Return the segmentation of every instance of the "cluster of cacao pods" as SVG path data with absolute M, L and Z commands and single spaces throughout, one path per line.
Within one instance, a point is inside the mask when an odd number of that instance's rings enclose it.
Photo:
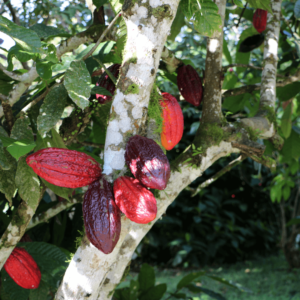
M 267 13 L 269 13 L 265 10 L 260 9 L 256 9 L 256 10 L 253 15 L 253 25 L 256 30 L 260 33 L 261 33 L 266 29 L 267 21 Z
M 41 273 L 36 263 L 30 254 L 24 249 L 20 247 L 16 247 L 8 258 L 4 265 L 4 268 L 8 274 L 14 281 L 17 284 L 23 288 L 28 289 L 35 289 L 39 286 L 41 279 Z

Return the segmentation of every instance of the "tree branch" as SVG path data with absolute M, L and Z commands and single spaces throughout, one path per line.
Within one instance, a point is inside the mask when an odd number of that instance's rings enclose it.
M 182 62 L 180 61 L 182 60 L 177 59 L 172 51 L 171 51 L 166 47 L 164 47 L 162 52 L 161 59 L 165 62 L 167 66 L 166 67 L 168 72 L 171 73 L 175 72 L 176 70 Z
M 20 25 L 20 21 L 19 18 L 16 13 L 14 8 L 12 6 L 10 0 L 5 0 L 5 3 L 6 5 L 9 9 L 11 13 L 13 20 L 14 23 L 18 25 Z
M 14 73 L 15 72 L 7 71 L 7 70 L 0 62 L 0 68 L 3 72 L 4 73 L 11 78 L 17 81 L 21 81 L 23 77 L 23 75 L 19 75 Z
M 245 155 L 241 155 L 236 159 L 232 161 L 225 167 L 210 178 L 204 182 L 199 185 L 196 189 L 193 189 L 193 193 L 192 193 L 191 197 L 195 197 L 200 191 L 208 186 L 214 182 L 219 178 L 232 169 L 236 166 L 240 164 L 241 162 L 247 158 L 247 156 Z
M 222 122 L 223 116 L 221 108 L 222 105 L 221 100 L 222 95 L 221 90 L 223 78 L 222 67 L 223 43 L 223 27 L 225 15 L 226 1 L 224 0 L 216 0 L 215 2 L 218 6 L 220 15 L 222 20 L 222 25 L 220 31 L 216 31 L 214 38 L 208 38 L 207 43 L 206 65 L 205 68 L 205 87 L 203 97 L 203 101 L 202 118 L 201 122 L 208 123 L 214 123 L 219 124 Z
M 52 207 L 45 212 L 39 214 L 31 219 L 26 229 L 26 231 L 34 227 L 39 224 L 46 222 L 47 222 L 53 217 L 68 208 L 78 203 L 82 203 L 83 201 L 83 194 L 78 194 L 80 195 L 72 196 L 72 199 L 68 200 L 65 200 Z
M 2 236 L 0 242 L 1 247 L 0 256 L 0 270 L 3 266 L 11 253 L 24 234 L 29 223 L 36 210 L 39 203 L 42 198 L 44 193 L 47 188 L 43 187 L 40 192 L 39 202 L 38 200 L 37 203 L 29 205 L 24 201 L 21 202 L 18 207 L 16 212 L 12 218 L 11 222 Z

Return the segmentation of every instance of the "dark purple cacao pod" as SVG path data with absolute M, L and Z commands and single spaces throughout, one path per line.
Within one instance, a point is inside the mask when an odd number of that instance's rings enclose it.
M 115 180 L 113 188 L 114 192 L 115 200 L 117 205 L 124 214 L 132 221 L 136 223 L 142 224 L 146 224 L 152 221 L 156 218 L 157 211 L 157 207 L 156 200 L 153 194 L 146 188 L 136 179 L 129 177 L 125 176 L 121 176 Z
M 90 185 L 84 196 L 83 209 L 84 224 L 85 226 L 86 234 L 90 242 L 98 249 L 106 254 L 107 254 L 112 252 L 119 239 L 121 227 L 120 211 L 114 200 L 111 185 L 103 178 L 94 182 Z
M 192 66 L 188 65 L 183 65 L 185 66 L 181 66 L 178 70 L 177 77 L 177 84 L 180 92 L 184 99 L 188 102 L 195 106 L 199 106 L 202 100 L 203 90 L 203 88 L 201 80 L 195 69 Z
M 106 72 L 102 74 L 99 80 L 96 84 L 96 86 L 99 86 L 104 88 L 110 92 L 113 95 L 115 91 L 116 86 L 115 85 Z M 100 104 L 103 104 L 108 102 L 112 100 L 112 96 L 108 96 L 99 94 L 96 94 L 96 98 Z M 117 64 L 111 65 L 108 69 L 114 76 L 117 79 L 119 75 L 119 70 L 121 65 Z
M 14 281 L 18 285 L 25 289 L 35 289 L 39 286 L 41 278 L 41 273 L 36 263 L 30 254 L 24 249 L 20 247 L 16 247 L 11 254 L 5 263 L 4 268 L 9 275 Z
M 267 13 L 269 13 L 265 10 L 260 9 L 256 9 L 255 13 L 253 15 L 253 25 L 256 30 L 260 33 L 261 33 L 266 29 L 267 21 Z
M 166 156 L 156 142 L 151 139 L 137 135 L 131 137 L 126 145 L 125 158 L 126 163 L 135 177 L 137 179 L 145 186 L 154 189 L 163 190 L 166 188 L 170 175 L 170 167 L 169 162 Z

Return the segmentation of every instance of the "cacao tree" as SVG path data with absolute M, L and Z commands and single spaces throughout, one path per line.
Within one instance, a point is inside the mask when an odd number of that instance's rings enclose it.
M 91 2 L 73 1 L 61 14 L 60 1 L 40 1 L 34 10 L 15 6 L 11 1 L 6 0 L 1 8 L 0 33 L 12 38 L 16 44 L 6 49 L 1 47 L 0 82 L 1 117 L 0 138 L 0 189 L 5 207 L 0 219 L 6 228 L 1 237 L 0 262 L 2 268 L 17 245 L 26 249 L 41 268 L 42 279 L 39 287 L 36 291 L 18 290 L 17 299 L 36 299 L 37 293 L 48 296 L 49 288 L 53 299 L 112 299 L 116 287 L 120 282 L 135 250 L 142 239 L 182 191 L 203 174 L 208 168 L 222 157 L 239 154 L 238 158 L 193 192 L 195 194 L 248 157 L 274 171 L 279 162 L 292 166 L 300 158 L 299 107 L 299 22 L 300 14 L 299 1 L 269 0 L 234 1 L 218 0 L 126 0 L 96 1 Z M 122 176 L 132 176 L 126 164 L 125 151 L 130 138 L 137 135 L 152 139 L 163 149 L 163 108 L 160 104 L 166 91 L 158 89 L 157 74 L 179 87 L 185 100 L 193 105 L 200 105 L 201 120 L 192 143 L 170 163 L 170 175 L 166 188 L 152 190 L 157 204 L 156 218 L 145 224 L 133 222 L 126 213 L 122 215 L 118 242 L 96 247 L 90 242 L 90 232 L 78 240 L 76 252 L 65 266 L 66 251 L 42 242 L 22 243 L 25 232 L 82 202 L 88 186 L 73 191 L 73 186 L 58 186 L 55 181 L 48 181 L 30 167 L 28 155 L 38 162 L 41 149 L 60 148 L 85 152 L 101 165 L 103 178 L 98 185 L 113 186 L 116 181 L 121 192 L 132 193 L 132 185 L 118 183 L 135 181 Z M 185 28 L 206 42 L 204 75 L 202 80 L 195 72 L 191 61 L 174 54 L 168 47 L 167 39 L 173 39 Z M 235 25 L 235 33 L 240 35 L 234 60 L 228 48 L 230 31 Z M 177 112 L 169 116 L 170 138 L 181 139 L 180 131 L 171 131 L 181 120 Z M 11 299 L 16 291 L 10 290 L 2 279 L 1 295 L 2 299 Z M 63 201 L 45 204 L 42 200 L 47 189 L 47 195 L 58 195 Z M 91 214 L 84 214 L 85 224 L 97 218 L 90 203 Z M 280 102 L 288 101 L 279 124 Z M 51 276 L 43 275 L 43 268 L 50 267 L 53 259 Z M 252 49 L 257 61 L 256 65 L 249 64 Z M 88 7 L 93 13 L 93 20 L 86 20 Z M 256 9 L 267 11 L 258 19 Z M 0 276 L 8 282 L 9 278 L 3 270 Z M 57 219 L 61 224 L 70 216 L 66 213 L 64 218 Z M 294 219 L 299 213 L 298 203 L 295 207 Z M 64 166 L 58 167 L 60 173 L 65 173 Z M 295 222 L 293 232 L 300 232 Z M 283 58 L 278 69 L 278 57 Z M 201 99 L 193 99 L 196 93 Z M 95 188 L 92 183 L 89 194 Z M 54 278 L 60 278 L 58 285 Z

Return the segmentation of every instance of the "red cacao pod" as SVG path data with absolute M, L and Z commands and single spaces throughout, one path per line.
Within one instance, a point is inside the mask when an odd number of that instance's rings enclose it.
M 110 92 L 113 95 L 115 91 L 116 86 L 115 85 L 106 72 L 104 73 L 103 73 L 99 80 L 96 84 L 96 86 L 99 86 L 104 88 Z M 103 104 L 112 100 L 112 96 L 108 96 L 99 94 L 96 94 L 96 98 L 100 104 Z M 107 69 L 115 76 L 113 77 L 118 78 L 119 74 L 119 70 L 121 65 L 117 64 L 115 64 L 111 66 Z
M 156 142 L 151 139 L 137 135 L 131 137 L 126 145 L 125 158 L 126 163 L 135 177 L 137 179 L 146 187 L 154 189 L 163 190 L 166 188 L 170 175 L 170 167 L 169 162 L 166 156 Z
M 63 187 L 73 188 L 77 188 L 85 186 L 100 178 L 101 174 L 101 169 L 97 161 L 88 155 L 78 151 L 59 148 L 47 148 L 38 151 L 28 156 L 26 160 L 27 164 L 33 169 L 35 173 L 52 184 Z
M 178 144 L 181 139 L 183 134 L 184 124 L 184 120 L 182 111 L 180 106 L 175 97 L 174 97 L 168 93 L 162 93 L 163 99 L 160 103 L 163 109 L 163 130 L 161 134 L 161 141 L 163 146 L 166 150 L 170 150 L 174 148 Z
M 192 66 L 188 65 L 183 65 L 178 69 L 177 76 L 177 84 L 180 92 L 184 99 L 188 102 L 195 106 L 199 106 L 202 100 L 203 90 L 203 88 L 201 80 L 198 74 L 194 68 Z
M 16 247 L 11 254 L 4 265 L 4 268 L 9 275 L 15 282 L 17 284 L 23 288 L 28 289 L 35 289 L 39 286 L 41 278 L 41 273 L 36 263 L 32 257 L 24 248 Z
M 253 25 L 256 30 L 260 33 L 261 33 L 266 29 L 267 21 L 267 13 L 269 13 L 265 10 L 260 9 L 256 9 L 255 13 L 253 15 Z
M 121 176 L 115 180 L 113 188 L 114 191 L 115 201 L 117 205 L 124 214 L 132 221 L 136 223 L 142 224 L 146 224 L 152 221 L 156 218 L 157 211 L 157 207 L 156 200 L 153 194 L 146 188 L 136 179 L 125 176 Z
M 107 254 L 112 252 L 119 239 L 121 228 L 121 224 L 120 211 L 114 200 L 111 185 L 103 178 L 94 182 L 90 185 L 84 196 L 83 209 L 84 224 L 87 236 L 90 242 L 98 249 Z

